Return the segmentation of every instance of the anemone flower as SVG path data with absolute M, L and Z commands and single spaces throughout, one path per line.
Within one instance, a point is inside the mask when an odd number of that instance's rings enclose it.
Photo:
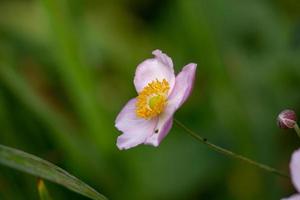
M 284 200 L 300 200 L 300 148 L 293 153 L 290 164 L 290 168 L 292 180 L 292 182 L 298 193 L 291 196 L 292 197 L 281 199 Z
M 119 149 L 128 149 L 136 146 L 140 144 L 147 144 L 157 147 L 170 130 L 172 126 L 174 112 L 186 101 L 192 90 L 195 77 L 196 68 L 196 64 L 192 63 L 185 66 L 179 74 L 175 77 L 172 59 L 158 49 L 152 52 L 155 57 L 144 61 L 137 66 L 134 79 L 134 83 L 138 96 L 132 99 L 126 104 L 117 117 L 115 123 L 116 128 L 124 133 L 117 138 L 117 145 Z

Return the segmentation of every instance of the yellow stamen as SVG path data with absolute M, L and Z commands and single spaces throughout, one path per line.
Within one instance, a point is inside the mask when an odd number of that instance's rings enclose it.
M 167 102 L 167 94 L 170 88 L 169 84 L 164 78 L 162 81 L 158 81 L 157 79 L 155 80 L 150 83 L 142 90 L 137 98 L 136 107 L 136 115 L 141 118 L 150 119 L 156 116 L 161 113 L 164 109 Z

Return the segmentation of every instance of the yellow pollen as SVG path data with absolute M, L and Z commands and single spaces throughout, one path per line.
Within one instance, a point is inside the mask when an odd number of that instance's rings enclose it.
M 153 81 L 146 86 L 144 88 L 139 94 L 137 98 L 136 107 L 136 115 L 141 118 L 150 119 L 160 114 L 164 109 L 167 102 L 167 94 L 170 88 L 169 83 L 164 79 L 161 81 L 157 80 Z

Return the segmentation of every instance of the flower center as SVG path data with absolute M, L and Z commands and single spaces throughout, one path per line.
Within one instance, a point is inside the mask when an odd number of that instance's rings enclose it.
M 137 98 L 136 107 L 136 115 L 141 118 L 150 119 L 160 114 L 164 110 L 165 106 L 167 103 L 167 94 L 170 88 L 169 84 L 164 78 L 161 82 L 156 79 L 157 80 L 153 81 L 146 86 L 144 88 L 139 94 Z

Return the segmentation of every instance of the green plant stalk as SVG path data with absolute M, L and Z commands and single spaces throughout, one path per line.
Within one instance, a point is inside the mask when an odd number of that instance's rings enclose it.
M 248 132 L 246 127 L 243 134 L 237 134 L 239 130 L 235 127 L 238 122 L 241 126 L 248 127 L 247 119 L 246 119 L 242 108 L 246 106 L 244 102 L 240 101 L 238 91 L 242 88 L 229 76 L 230 72 L 229 72 L 220 50 L 220 44 L 218 43 L 219 37 L 214 25 L 211 21 L 209 10 L 207 10 L 205 1 L 199 1 L 178 1 L 178 11 L 181 17 L 179 18 L 181 27 L 188 38 L 192 38 L 192 40 L 187 39 L 186 43 L 192 44 L 192 49 L 194 46 L 196 56 L 202 64 L 204 66 L 210 66 L 201 70 L 205 70 L 205 78 L 209 83 L 209 87 L 207 95 L 208 100 L 210 103 L 211 109 L 218 111 L 216 116 L 217 120 L 221 120 L 224 125 L 230 127 L 232 132 L 243 145 L 243 149 L 247 151 L 252 151 L 252 145 L 249 139 L 251 136 L 249 130 Z M 229 112 L 234 112 L 237 117 L 233 120 L 225 115 Z M 223 99 L 223 101 L 219 101 L 219 99 Z
M 295 122 L 294 129 L 300 139 L 300 129 L 297 123 L 296 124 Z
M 198 141 L 204 144 L 213 150 L 220 153 L 225 155 L 231 158 L 239 160 L 247 163 L 251 165 L 259 168 L 266 171 L 270 172 L 274 174 L 282 177 L 289 178 L 289 175 L 286 174 L 282 172 L 267 165 L 259 163 L 259 162 L 253 160 L 246 157 L 233 152 L 229 150 L 214 144 L 210 142 L 205 138 L 202 137 L 190 129 L 185 126 L 184 124 L 179 121 L 175 119 L 174 118 L 174 122 L 181 128 L 185 130 L 185 132 L 191 136 Z
M 52 200 L 52 199 L 43 180 L 42 179 L 38 179 L 38 181 L 37 186 L 40 198 L 40 200 Z

